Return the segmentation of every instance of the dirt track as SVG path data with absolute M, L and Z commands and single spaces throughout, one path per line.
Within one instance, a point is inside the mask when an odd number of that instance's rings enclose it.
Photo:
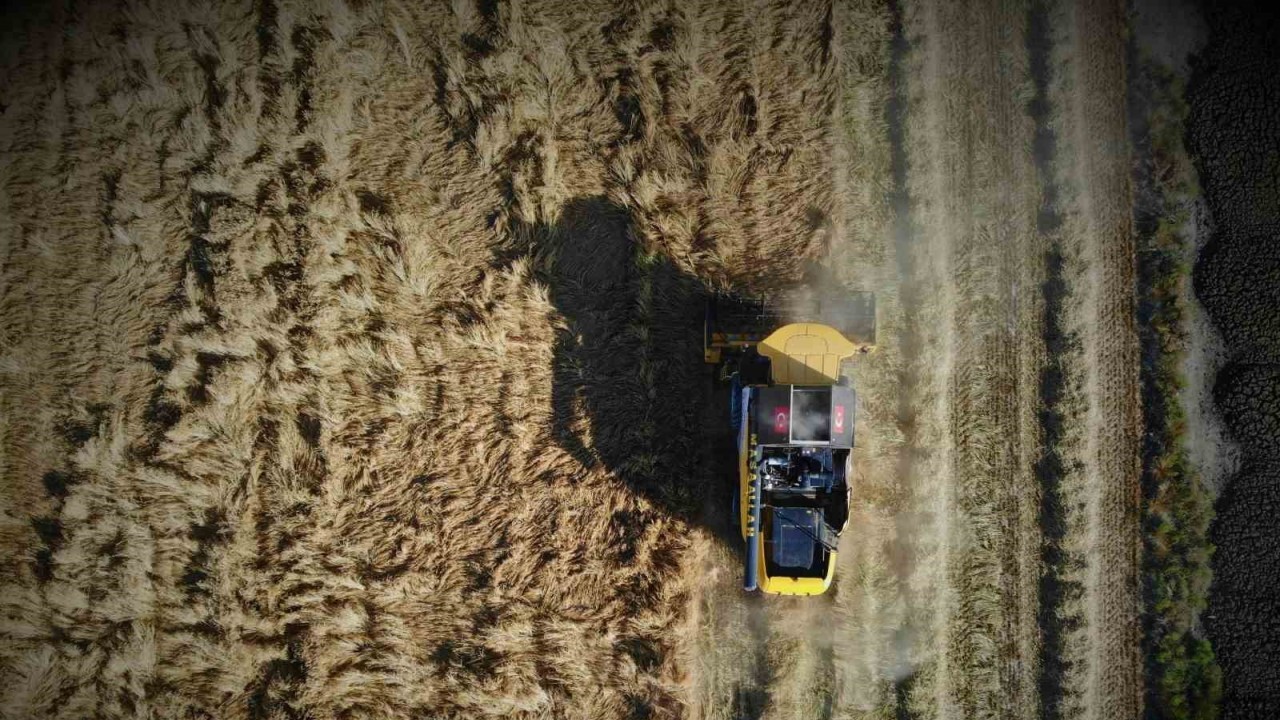
M 3 609 L 0 708 L 9 718 L 205 714 L 232 717 L 661 717 L 1140 718 L 1144 703 L 1139 631 L 1139 402 L 1124 20 L 1115 2 L 700 3 L 470 4 L 442 6 L 258 2 L 30 12 L 4 36 L 0 163 Z M 817 600 L 744 597 L 726 499 L 733 472 L 721 390 L 700 362 L 702 300 L 711 287 L 766 288 L 795 281 L 811 260 L 878 298 L 880 349 L 852 369 L 860 396 L 853 510 L 833 593 Z

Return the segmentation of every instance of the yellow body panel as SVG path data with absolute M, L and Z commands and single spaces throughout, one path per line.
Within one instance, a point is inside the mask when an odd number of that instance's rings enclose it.
M 771 577 L 765 573 L 765 566 L 763 538 L 760 538 L 761 545 L 759 565 L 758 584 L 760 590 L 765 593 L 785 595 L 816 595 L 824 593 L 830 586 L 833 579 L 837 556 L 837 552 L 831 552 L 828 559 L 828 567 L 826 576 L 822 578 L 812 577 Z
M 828 326 L 815 323 L 793 323 L 778 329 L 762 341 L 757 347 L 759 354 L 769 357 L 773 382 L 780 384 L 811 385 L 832 385 L 838 382 L 841 362 L 856 353 L 857 347 L 836 330 Z

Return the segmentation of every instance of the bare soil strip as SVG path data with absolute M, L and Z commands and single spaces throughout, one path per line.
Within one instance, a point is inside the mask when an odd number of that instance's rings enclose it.
M 1032 465 L 1041 449 L 1036 411 L 1041 348 L 1043 248 L 1034 224 L 1039 199 L 1030 149 L 1033 130 L 1023 99 L 1028 76 L 1025 33 L 1026 7 L 1019 3 L 923 3 L 904 5 L 907 36 L 921 40 L 911 48 L 907 137 L 913 236 L 911 265 L 920 303 L 914 313 L 921 345 L 916 372 L 919 378 L 911 484 L 918 497 L 931 499 L 915 549 L 914 591 L 931 598 L 930 642 L 941 650 L 913 685 L 912 706 L 932 717 L 985 716 L 1014 698 L 1035 704 L 1036 616 L 1039 490 L 1033 481 Z
M 1060 193 L 1064 274 L 1068 295 L 1064 326 L 1074 341 L 1064 364 L 1067 386 L 1061 406 L 1067 429 L 1061 447 L 1066 469 L 1061 484 L 1067 509 L 1063 550 L 1066 555 L 1065 581 L 1083 586 L 1079 602 L 1065 602 L 1060 611 L 1064 625 L 1063 708 L 1067 717 L 1137 717 L 1142 707 L 1141 661 L 1139 656 L 1138 531 L 1140 425 L 1137 365 L 1137 340 L 1134 324 L 1134 259 L 1128 141 L 1125 113 L 1125 48 L 1120 7 L 1103 1 L 1057 6 L 1053 14 L 1053 65 L 1063 70 L 1054 76 L 1050 91 L 1058 143 L 1055 176 Z
M 853 496 L 847 541 L 843 541 L 830 617 L 825 621 L 834 628 L 824 642 L 831 643 L 835 667 L 832 712 L 839 717 L 870 717 L 893 703 L 892 684 L 912 672 L 917 650 L 908 621 L 909 599 L 905 591 L 905 537 L 897 525 L 907 509 L 898 478 L 903 439 L 898 420 L 902 383 L 902 309 L 889 192 L 891 158 L 889 117 L 892 20 L 888 4 L 873 1 L 836 4 L 836 43 L 840 50 L 838 133 L 833 154 L 837 161 L 836 189 L 839 206 L 834 216 L 836 241 L 832 248 L 831 269 L 844 287 L 875 291 L 878 311 L 877 352 L 856 362 L 851 373 L 860 397 L 852 478 Z

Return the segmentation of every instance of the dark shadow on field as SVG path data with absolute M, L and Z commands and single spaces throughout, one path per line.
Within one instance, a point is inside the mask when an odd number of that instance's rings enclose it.
M 667 514 L 708 527 L 730 545 L 730 502 L 734 468 L 727 390 L 715 383 L 711 368 L 702 362 L 702 335 L 707 286 L 664 256 L 645 252 L 638 242 L 629 210 L 603 196 L 585 196 L 568 201 L 554 223 L 515 227 L 516 255 L 527 255 L 564 322 L 555 342 L 552 399 L 553 423 L 557 443 L 586 469 L 603 468 Z M 636 525 L 630 517 L 615 517 L 622 529 Z M 630 549 L 624 547 L 618 560 L 628 562 Z
M 911 696 L 915 688 L 917 673 L 914 671 L 908 675 L 894 681 L 892 686 L 894 699 L 894 720 L 912 720 L 913 716 L 910 706 Z
M 734 481 L 734 451 L 728 419 L 728 391 L 715 382 L 712 368 L 703 362 L 703 324 L 707 290 L 705 284 L 663 255 L 649 252 L 640 244 L 630 210 L 602 196 L 584 196 L 567 202 L 552 223 L 518 224 L 511 228 L 512 245 L 494 261 L 504 265 L 523 257 L 546 288 L 560 321 L 554 344 L 551 403 L 554 442 L 580 465 L 575 477 L 589 493 L 601 470 L 649 502 L 653 509 L 625 508 L 611 510 L 615 540 L 595 550 L 606 562 L 620 569 L 637 564 L 645 531 L 655 513 L 705 527 L 739 554 L 742 550 L 731 531 L 730 497 Z M 645 599 L 658 596 L 652 587 L 676 569 L 677 558 L 651 555 L 643 560 L 654 572 L 628 573 L 636 612 L 643 612 Z M 645 671 L 662 665 L 668 648 L 657 642 L 639 641 L 617 647 Z M 634 695 L 627 717 L 644 718 L 659 710 L 653 699 Z

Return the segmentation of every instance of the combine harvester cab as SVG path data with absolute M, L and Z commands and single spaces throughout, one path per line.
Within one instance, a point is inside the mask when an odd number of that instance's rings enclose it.
M 847 523 L 849 511 L 848 465 L 854 442 L 856 394 L 841 371 L 844 362 L 856 354 L 874 349 L 874 297 L 864 292 L 843 300 L 835 321 L 840 326 L 814 322 L 780 324 L 783 316 L 766 302 L 718 298 L 708 307 L 705 360 L 721 366 L 720 376 L 731 383 L 731 415 L 737 434 L 739 484 L 735 505 L 744 543 L 744 589 L 784 595 L 816 595 L 825 592 L 833 581 L 839 537 Z

